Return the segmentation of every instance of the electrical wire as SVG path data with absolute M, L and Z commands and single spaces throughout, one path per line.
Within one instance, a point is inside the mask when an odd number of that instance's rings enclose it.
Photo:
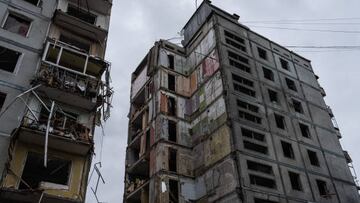
M 283 24 L 300 25 L 360 25 L 360 22 L 263 22 L 253 23 L 245 22 L 245 24 Z M 243 21 L 242 23 L 244 23 Z
M 319 29 L 308 29 L 298 28 L 280 27 L 262 26 L 250 26 L 248 27 L 260 28 L 275 29 L 286 30 L 301 31 L 318 32 L 322 32 L 339 33 L 356 34 L 360 34 L 360 31 L 346 30 L 337 30 Z
M 360 17 L 345 17 L 343 18 L 332 18 L 308 19 L 290 19 L 272 20 L 263 20 L 245 21 L 240 22 L 242 23 L 260 23 L 277 22 L 304 22 L 321 21 L 331 21 L 348 20 L 360 20 Z

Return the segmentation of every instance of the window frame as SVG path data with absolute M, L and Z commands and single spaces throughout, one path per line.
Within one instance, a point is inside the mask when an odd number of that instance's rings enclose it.
M 33 19 L 27 16 L 21 14 L 15 11 L 11 10 L 7 10 L 5 17 L 1 25 L 1 29 L 6 30 L 6 31 L 17 35 L 25 38 L 29 38 L 29 35 L 32 29 L 33 21 Z M 13 16 L 23 19 L 21 20 L 25 20 L 29 21 L 29 27 L 25 36 L 22 35 L 18 33 L 14 32 L 12 32 L 4 28 L 7 21 L 10 15 L 15 15 Z
M 24 0 L 23 1 L 34 6 L 39 7 L 40 1 L 42 0 L 37 0 L 37 4 L 36 5 L 29 2 L 30 1 Z
M 13 49 L 5 47 L 0 45 L 0 47 L 2 47 L 15 52 L 19 53 L 19 55 L 15 66 L 13 71 L 11 72 L 7 71 L 3 69 L 0 69 L 0 73 L 8 74 L 11 75 L 15 75 L 17 74 L 24 56 L 24 53 L 19 51 L 17 51 Z

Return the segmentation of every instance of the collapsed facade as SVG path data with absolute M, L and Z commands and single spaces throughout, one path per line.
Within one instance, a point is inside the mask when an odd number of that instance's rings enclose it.
M 60 203 L 85 202 L 86 191 L 88 183 L 88 176 L 94 151 L 94 128 L 109 117 L 112 92 L 110 85 L 110 63 L 104 60 L 112 4 L 112 0 L 7 0 L 0 2 L 0 14 L 3 24 L 0 34 L 0 163 L 1 178 L 0 202 L 43 202 Z
M 358 187 L 348 166 L 351 162 L 350 156 L 341 148 L 339 140 L 341 136 L 331 111 L 324 101 L 325 92 L 319 84 L 311 66 L 310 61 L 252 31 L 238 22 L 239 16 L 230 14 L 215 7 L 205 0 L 190 19 L 183 29 L 184 39 L 181 47 L 164 40 L 157 41 L 132 75 L 131 104 L 129 115 L 129 128 L 126 158 L 124 202 L 130 203 L 189 202 L 236 202 L 259 203 L 331 202 L 354 203 L 360 202 Z

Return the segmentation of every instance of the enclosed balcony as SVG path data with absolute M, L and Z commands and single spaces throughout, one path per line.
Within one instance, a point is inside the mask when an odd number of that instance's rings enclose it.
M 40 112 L 36 112 L 33 110 L 28 110 L 23 119 L 21 125 L 17 131 L 16 130 L 18 140 L 24 143 L 32 144 L 40 146 L 44 146 L 45 140 L 46 130 L 49 134 L 48 148 L 64 152 L 80 155 L 85 155 L 89 153 L 92 149 L 93 143 L 93 137 L 90 129 L 77 121 L 75 115 L 71 115 L 61 111 L 55 111 L 52 116 L 50 120 L 50 126 L 51 127 L 47 128 L 47 124 L 49 119 L 49 113 L 45 108 Z
M 80 4 L 83 5 L 88 5 L 89 10 L 91 10 L 100 13 L 104 15 L 110 15 L 112 4 L 112 0 L 80 0 Z M 75 4 L 78 4 L 79 2 L 79 0 L 69 0 L 69 2 L 71 2 Z
M 44 53 L 42 62 L 40 67 L 33 82 L 35 84 L 44 84 L 38 89 L 41 91 L 45 91 L 48 96 L 61 102 L 71 104 L 87 110 L 92 110 L 101 104 L 103 97 L 102 93 L 103 91 L 103 83 L 101 80 L 103 73 L 108 70 L 109 64 L 103 60 L 89 55 L 78 50 L 76 48 L 61 42 L 48 42 Z
M 97 42 L 105 42 L 108 34 L 108 31 L 103 27 L 95 25 L 96 20 L 96 16 L 91 14 L 86 11 L 79 9 L 74 8 L 69 10 L 70 11 L 65 12 L 60 9 L 56 10 L 53 20 L 55 24 L 67 30 L 70 30 L 75 33 L 79 35 L 87 38 Z M 95 1 L 98 2 L 105 2 L 105 0 Z M 88 2 L 96 2 L 92 0 Z M 101 6 L 95 5 L 99 8 Z

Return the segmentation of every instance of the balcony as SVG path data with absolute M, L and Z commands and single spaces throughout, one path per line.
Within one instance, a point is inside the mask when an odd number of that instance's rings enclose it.
M 87 38 L 97 42 L 103 42 L 106 40 L 108 32 L 107 30 L 89 22 L 83 20 L 78 17 L 73 16 L 63 11 L 58 9 L 55 13 L 53 19 L 54 23 L 63 28 L 67 30 L 70 30 L 75 33 L 79 35 Z M 104 2 L 106 0 L 98 0 L 100 1 L 96 1 L 96 3 L 100 2 Z M 96 0 L 89 0 L 89 2 L 93 2 Z M 100 8 L 100 6 L 96 4 L 96 7 Z
M 91 134 L 91 130 L 85 126 L 77 122 L 75 118 L 67 114 L 56 111 L 53 116 L 50 120 L 49 137 L 48 147 L 57 150 L 74 154 L 82 155 L 86 155 L 92 149 L 93 143 L 93 138 Z M 23 119 L 20 127 L 17 132 L 19 142 L 20 141 L 30 144 L 40 145 L 40 146 L 44 145 L 45 137 L 46 132 L 49 113 L 48 112 L 44 113 L 44 111 L 40 112 L 34 112 L 33 110 L 31 114 L 29 109 Z M 35 114 L 39 115 L 36 119 L 34 115 Z
M 86 5 L 86 2 L 88 5 L 90 10 L 100 13 L 104 15 L 110 15 L 112 4 L 112 0 L 81 0 L 81 5 Z M 75 4 L 75 5 L 78 4 L 78 0 L 69 0 L 69 2 L 71 2 Z
M 70 46 L 60 42 L 48 42 L 46 47 L 41 65 L 32 84 L 44 84 L 38 90 L 43 91 L 50 97 L 64 103 L 68 103 L 88 110 L 92 110 L 101 104 L 103 97 L 100 93 L 104 83 L 100 80 L 104 72 L 108 70 L 109 64 L 101 59 L 96 58 L 81 52 Z
M 149 181 L 147 181 L 143 179 L 135 179 L 135 181 L 131 181 L 130 183 L 127 183 L 126 187 L 125 202 L 128 203 L 147 202 L 148 202 L 149 192 Z

